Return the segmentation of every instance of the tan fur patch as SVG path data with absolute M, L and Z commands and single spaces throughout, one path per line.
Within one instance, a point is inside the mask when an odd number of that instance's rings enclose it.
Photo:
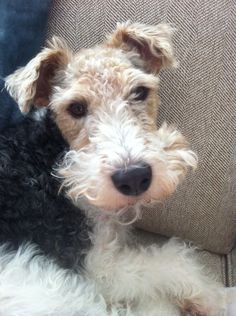
M 149 71 L 154 73 L 158 73 L 161 69 L 167 66 L 171 66 L 175 67 L 177 64 L 173 54 L 172 48 L 169 44 L 173 31 L 173 29 L 168 26 L 164 24 L 159 24 L 157 28 L 157 26 L 149 26 L 137 23 L 131 24 L 127 22 L 119 24 L 116 30 L 108 39 L 107 45 L 110 47 L 120 48 L 127 51 L 131 51 L 133 50 L 139 53 L 140 57 L 145 61 L 145 68 Z
M 152 125 L 152 127 L 156 129 L 156 121 L 158 110 L 160 103 L 159 96 L 156 95 L 156 91 L 153 91 L 150 96 L 147 105 L 147 112 L 150 118 L 150 121 L 153 122 Z
M 62 51 L 53 51 L 49 53 L 45 59 L 43 59 L 39 67 L 39 73 L 38 78 L 36 82 L 36 90 L 34 98 L 34 104 L 38 106 L 47 106 L 49 103 L 50 96 L 52 92 L 52 84 L 51 82 L 55 75 L 56 71 L 58 71 L 65 63 L 66 62 L 64 52 Z

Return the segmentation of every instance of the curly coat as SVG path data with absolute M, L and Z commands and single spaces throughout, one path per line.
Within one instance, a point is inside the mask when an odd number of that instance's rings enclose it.
M 63 153 L 67 146 L 58 129 L 54 123 L 50 112 L 43 119 L 38 121 L 31 116 L 26 116 L 22 122 L 3 131 L 0 136 L 0 242 L 7 242 L 15 248 L 16 248 L 24 242 L 30 241 L 36 243 L 44 253 L 54 257 L 61 266 L 68 268 L 78 267 L 79 259 L 83 254 L 84 250 L 89 244 L 88 232 L 89 234 L 88 224 L 84 214 L 80 209 L 76 207 L 61 193 L 58 194 L 60 184 L 56 177 L 52 177 L 51 172 L 57 160 Z

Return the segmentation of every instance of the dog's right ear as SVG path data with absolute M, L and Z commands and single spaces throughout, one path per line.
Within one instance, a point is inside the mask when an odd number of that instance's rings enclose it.
M 48 105 L 50 101 L 50 97 L 52 90 L 52 82 L 58 71 L 65 69 L 72 57 L 72 53 L 64 42 L 58 38 L 54 37 L 43 50 L 24 67 L 20 68 L 6 78 L 6 87 L 10 95 L 15 99 L 19 106 L 21 111 L 27 113 L 30 109 L 32 105 L 38 106 L 39 107 Z

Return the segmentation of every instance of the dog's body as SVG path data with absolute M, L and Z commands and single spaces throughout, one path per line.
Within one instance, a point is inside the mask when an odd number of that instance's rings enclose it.
M 138 217 L 141 205 L 160 200 L 173 192 L 188 168 L 196 166 L 196 156 L 189 148 L 183 136 L 174 128 L 169 128 L 165 123 L 157 130 L 155 121 L 159 99 L 156 93 L 159 81 L 156 75 L 163 67 L 175 64 L 170 38 L 171 30 L 167 25 L 152 26 L 121 24 L 103 45 L 74 54 L 62 43 L 55 40 L 50 48 L 46 48 L 28 64 L 7 79 L 7 87 L 12 96 L 17 100 L 22 111 L 27 113 L 33 104 L 39 107 L 48 107 L 55 123 L 51 123 L 48 115 L 35 122 L 29 119 L 22 123 L 17 141 L 12 139 L 13 129 L 1 137 L 1 177 L 0 192 L 4 197 L 1 207 L 1 241 L 13 243 L 16 248 L 23 241 L 33 241 L 48 255 L 56 258 L 57 264 L 50 258 L 37 254 L 38 250 L 29 245 L 21 246 L 17 252 L 11 254 L 2 246 L 0 258 L 0 311 L 4 316 L 83 315 L 93 316 L 116 315 L 173 315 L 217 316 L 224 315 L 225 309 L 224 296 L 219 286 L 206 275 L 194 259 L 193 251 L 180 243 L 172 241 L 160 248 L 156 246 L 144 247 L 135 244 L 130 231 L 131 223 Z M 56 196 L 59 188 L 57 181 L 50 176 L 52 170 L 62 181 L 62 188 L 77 207 L 61 196 Z M 58 156 L 66 149 L 66 155 L 55 165 Z M 68 272 L 59 267 L 58 263 L 63 267 L 73 267 L 75 271 Z M 58 127 L 66 142 L 61 138 Z
M 0 220 L 1 224 L 0 235 L 0 243 L 8 242 L 10 246 L 16 249 L 23 243 L 30 241 L 40 246 L 44 253 L 49 255 L 56 259 L 59 264 L 66 268 L 76 268 L 81 259 L 83 253 L 83 249 L 88 247 L 89 241 L 89 229 L 85 215 L 66 198 L 62 194 L 58 194 L 60 184 L 55 177 L 51 175 L 53 167 L 65 150 L 67 146 L 49 113 L 45 114 L 39 120 L 32 115 L 25 118 L 22 122 L 3 131 L 0 136 Z

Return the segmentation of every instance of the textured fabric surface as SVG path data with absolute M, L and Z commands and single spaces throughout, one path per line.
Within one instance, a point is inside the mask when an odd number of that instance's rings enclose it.
M 106 33 L 113 29 L 117 21 L 131 20 L 154 24 L 165 21 L 173 23 L 178 30 L 174 39 L 176 53 L 181 65 L 178 70 L 162 72 L 161 91 L 162 103 L 158 119 L 158 125 L 165 120 L 171 124 L 175 124 L 186 136 L 199 156 L 199 167 L 197 171 L 189 175 L 187 179 L 179 188 L 177 192 L 162 205 L 158 205 L 154 208 L 145 210 L 143 218 L 139 224 L 144 229 L 170 236 L 178 236 L 191 240 L 209 250 L 221 253 L 227 253 L 232 247 L 235 239 L 236 225 L 236 152 L 236 119 L 235 115 L 236 91 L 235 77 L 236 63 L 236 4 L 234 0 L 227 0 L 223 1 L 211 0 L 198 1 L 194 0 L 184 1 L 150 0 L 145 2 L 140 0 L 121 1 L 117 0 L 88 1 L 66 0 L 54 0 L 48 28 L 48 38 L 54 34 L 64 37 L 75 51 L 82 47 L 89 47 L 101 41 Z
M 229 283 L 228 285 L 231 286 L 236 286 L 236 246 L 235 246 L 231 253 L 227 255 L 227 267 Z
M 1 78 L 0 81 L 0 132 L 5 128 L 12 125 L 16 124 L 20 122 L 24 119 L 24 117 L 20 111 L 17 104 L 16 103 L 10 96 L 4 87 L 5 83 Z
M 0 0 L 0 10 L 1 14 L 0 23 L 0 77 L 4 77 L 10 74 L 18 67 L 23 65 L 31 59 L 39 50 L 41 45 L 42 45 L 45 34 L 48 13 L 51 0 L 34 0 L 33 2 L 30 0 L 7 0 L 9 1 Z

